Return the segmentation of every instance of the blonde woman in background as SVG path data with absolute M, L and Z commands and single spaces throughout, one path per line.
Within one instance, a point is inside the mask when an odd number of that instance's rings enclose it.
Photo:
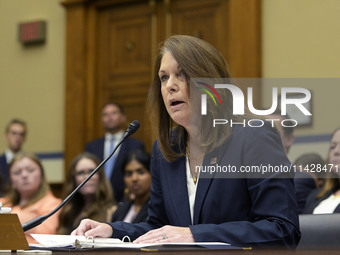
M 50 190 L 49 184 L 47 183 L 43 167 L 39 159 L 34 155 L 25 153 L 16 156 L 9 166 L 9 189 L 5 197 L 0 199 L 3 204 L 3 206 L 12 207 L 12 213 L 17 213 L 21 223 L 27 222 L 35 218 L 49 213 L 62 202 L 61 200 L 55 197 Z M 26 238 L 29 243 L 34 242 L 34 239 L 29 235 L 33 233 L 46 234 L 55 234 L 58 226 L 58 216 L 59 212 L 58 212 L 52 216 L 41 224 L 34 228 L 25 232 Z

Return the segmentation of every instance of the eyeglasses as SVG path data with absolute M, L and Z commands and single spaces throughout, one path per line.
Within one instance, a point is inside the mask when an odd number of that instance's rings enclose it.
M 75 173 L 76 176 L 81 177 L 89 175 L 95 170 L 93 169 L 90 169 L 86 170 L 81 170 L 77 171 L 77 169 Z

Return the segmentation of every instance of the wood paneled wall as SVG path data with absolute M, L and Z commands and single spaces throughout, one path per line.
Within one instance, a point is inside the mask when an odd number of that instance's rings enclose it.
M 152 142 L 148 131 L 149 124 L 145 117 L 145 102 L 148 89 L 151 82 L 153 63 L 160 42 L 172 34 L 187 34 L 199 37 L 213 44 L 224 56 L 229 64 L 233 77 L 261 77 L 261 5 L 260 0 L 65 0 L 63 4 L 66 10 L 66 46 L 65 115 L 65 163 L 66 169 L 74 156 L 82 151 L 86 142 L 103 134 L 100 118 L 100 110 L 103 104 L 108 101 L 114 101 L 122 104 L 130 121 L 137 119 L 141 122 L 141 129 L 134 135 L 145 142 L 150 152 Z M 258 88 L 255 101 L 260 99 L 260 92 Z

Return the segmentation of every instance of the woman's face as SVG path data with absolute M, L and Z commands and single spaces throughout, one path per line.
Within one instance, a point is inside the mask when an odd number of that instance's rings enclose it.
M 150 172 L 146 169 L 145 168 L 142 164 L 135 160 L 131 160 L 126 166 L 124 172 L 124 178 L 125 184 L 129 191 L 137 197 L 140 197 L 146 195 L 150 190 L 152 180 Z
M 37 193 L 41 185 L 42 175 L 41 170 L 38 164 L 34 161 L 27 157 L 25 157 L 13 163 L 12 167 L 10 169 L 10 177 L 13 187 L 17 190 L 21 197 L 31 198 L 33 196 Z
M 162 58 L 160 68 L 158 73 L 161 83 L 161 91 L 164 103 L 166 107 L 167 111 L 172 119 L 178 124 L 184 127 L 188 130 L 190 123 L 190 99 L 188 90 L 188 86 L 185 74 L 177 62 L 173 57 L 170 52 L 166 52 Z
M 75 182 L 77 186 L 83 181 L 84 181 L 87 176 L 96 168 L 96 164 L 93 160 L 86 158 L 81 158 L 76 165 L 75 170 Z M 81 188 L 79 192 L 84 196 L 85 196 L 89 195 L 90 196 L 95 194 L 98 188 L 100 179 L 99 173 L 97 173 L 88 180 L 86 184 Z
M 340 130 L 339 130 L 335 132 L 331 140 L 330 148 L 329 153 L 329 163 L 340 166 Z

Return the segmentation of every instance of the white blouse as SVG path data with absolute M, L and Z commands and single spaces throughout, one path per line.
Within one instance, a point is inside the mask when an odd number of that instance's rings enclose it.
M 313 211 L 313 214 L 326 214 L 333 213 L 336 208 L 340 203 L 340 196 L 334 196 L 334 194 L 333 194 L 321 202 L 320 203 Z
M 186 168 L 187 186 L 188 193 L 190 212 L 192 225 L 193 223 L 193 219 L 194 209 L 195 199 L 197 188 L 198 183 L 199 179 L 199 175 L 198 173 L 196 184 L 194 182 L 190 169 L 189 160 L 187 155 L 186 158 Z

